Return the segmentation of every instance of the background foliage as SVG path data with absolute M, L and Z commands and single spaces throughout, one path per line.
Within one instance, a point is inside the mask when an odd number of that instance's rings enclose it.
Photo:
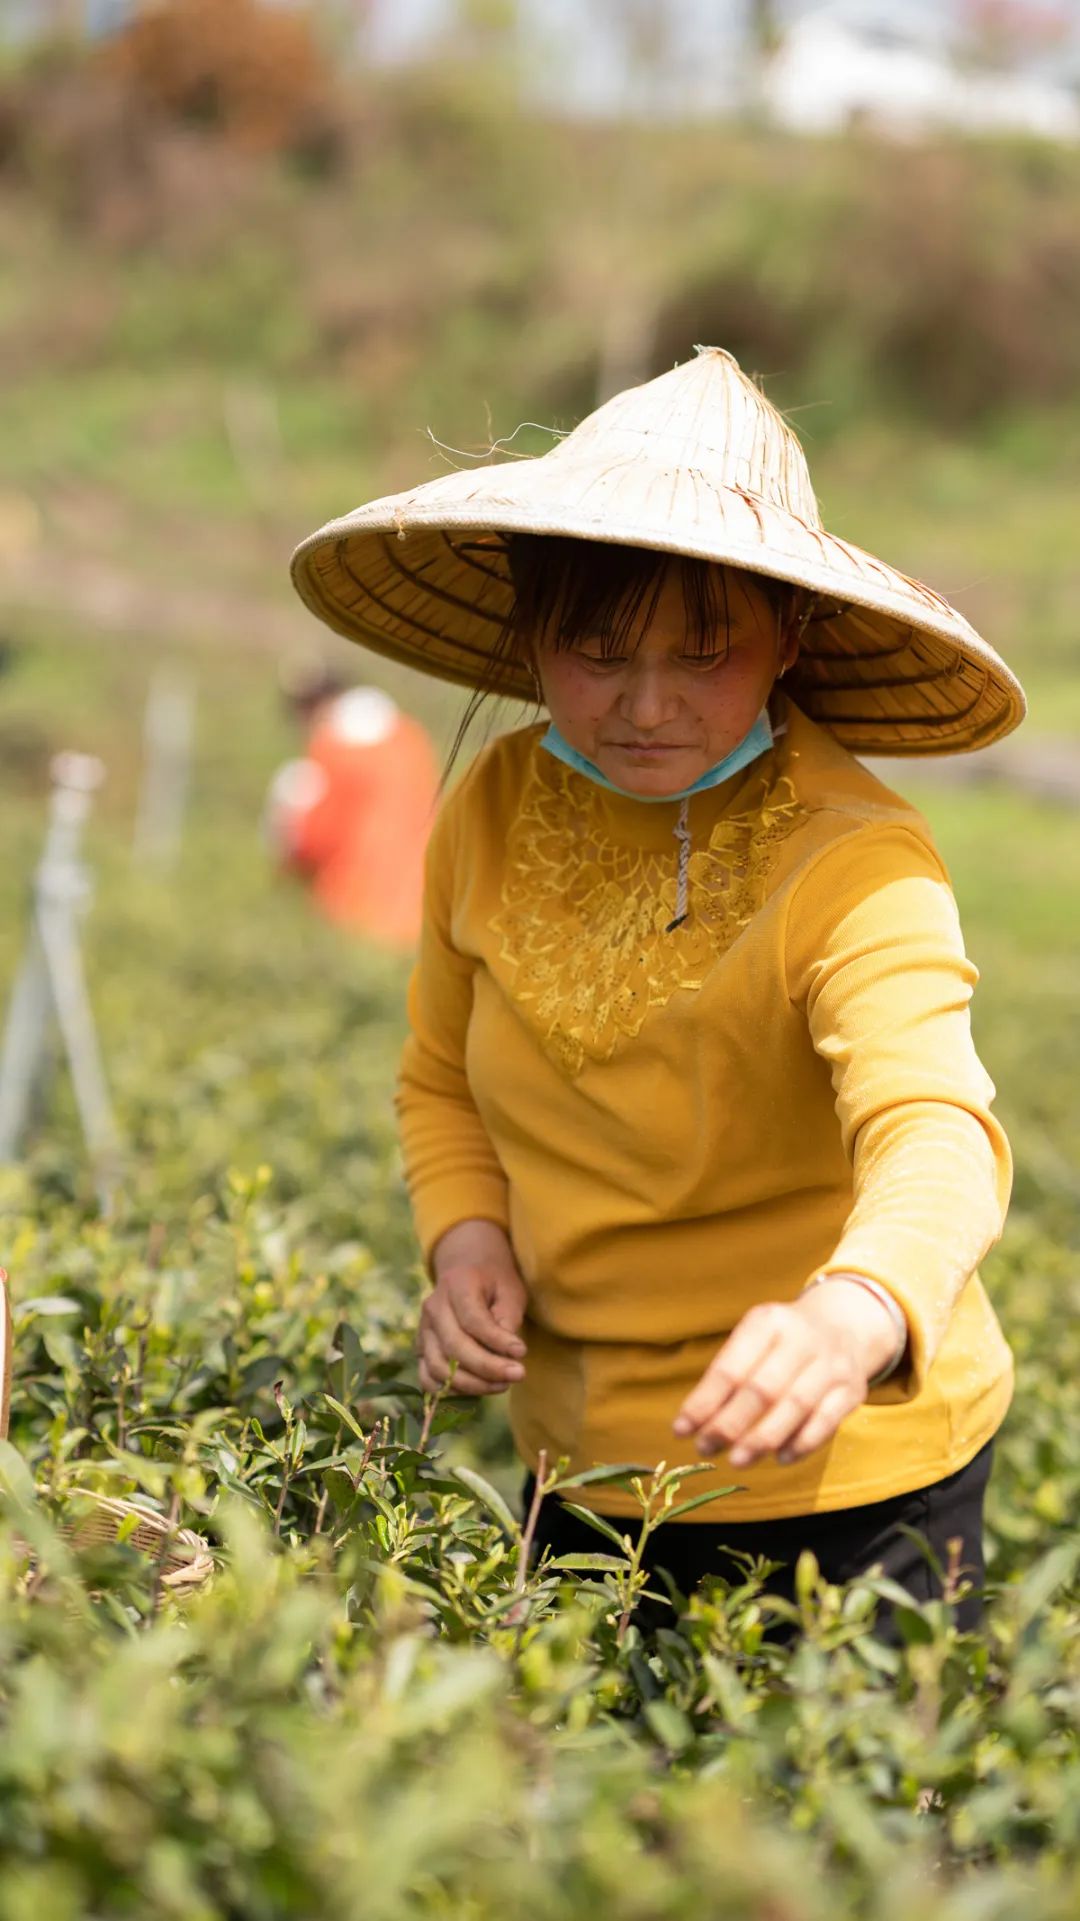
M 893 782 L 925 809 L 951 872 L 979 982 L 973 1024 L 1017 1158 L 1009 1226 L 982 1269 L 1017 1357 L 1018 1393 L 1000 1436 L 987 1513 L 989 1610 L 983 1635 L 957 1636 L 946 1604 L 906 1610 L 901 1655 L 873 1640 L 874 1591 L 823 1592 L 806 1566 L 797 1646 L 771 1642 L 767 1570 L 672 1603 L 670 1628 L 643 1643 L 624 1555 L 598 1533 L 596 1566 L 526 1573 L 520 1554 L 519 1475 L 498 1401 L 422 1403 L 411 1355 L 421 1284 L 405 1209 L 388 1097 L 403 1026 L 404 969 L 311 922 L 304 899 L 269 874 L 257 826 L 267 777 L 292 744 L 275 701 L 275 659 L 305 641 L 402 693 L 446 742 L 457 699 L 349 654 L 288 599 L 289 547 L 324 515 L 444 465 L 423 428 L 468 454 L 527 420 L 569 425 L 608 379 L 656 370 L 711 338 L 759 369 L 805 439 L 829 524 L 941 586 L 1016 664 L 1031 694 L 1030 738 L 1076 735 L 1079 576 L 1072 516 L 1077 446 L 1078 159 L 1043 146 L 942 144 L 903 155 L 872 143 L 767 141 L 752 129 L 600 128 L 522 120 L 494 66 L 343 79 L 323 50 L 252 5 L 172 2 L 151 33 L 88 56 L 60 46 L 8 72 L 0 111 L 1 338 L 7 366 L 0 468 L 8 668 L 0 683 L 0 984 L 17 963 L 52 751 L 89 748 L 109 766 L 88 849 L 98 893 L 86 930 L 87 966 L 127 1153 L 111 1217 L 101 1219 L 62 1078 L 22 1168 L 0 1173 L 4 1252 L 16 1299 L 17 1379 L 0 1538 L 0 1921 L 38 1917 L 557 1917 L 896 1918 L 917 1904 L 937 1921 L 1064 1921 L 1078 1906 L 1080 1372 L 1075 831 L 1071 814 L 1001 789 L 943 786 L 897 763 Z M 179 867 L 156 878 L 130 854 L 145 687 L 163 660 L 193 676 L 200 702 L 191 812 Z M 130 1544 L 77 1552 L 67 1534 L 83 1488 L 132 1495 L 211 1540 L 218 1568 L 206 1588 L 175 1592 Z

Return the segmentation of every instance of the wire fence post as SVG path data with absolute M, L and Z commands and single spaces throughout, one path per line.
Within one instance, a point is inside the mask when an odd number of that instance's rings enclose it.
M 180 848 L 188 792 L 195 719 L 194 685 L 188 675 L 168 667 L 160 667 L 152 677 L 146 701 L 143 734 L 143 762 L 132 849 L 137 859 L 163 869 L 173 865 Z
M 11 997 L 0 1057 L 0 1163 L 17 1160 L 36 1109 L 45 1099 L 54 1056 L 53 1035 L 57 1029 L 68 1064 L 80 1124 L 95 1170 L 99 1201 L 108 1212 L 119 1144 L 83 969 L 77 926 L 92 897 L 89 876 L 80 859 L 83 832 L 94 796 L 106 773 L 102 762 L 94 756 L 71 752 L 58 755 L 51 765 L 53 788 L 45 847 L 33 881 L 28 941 Z

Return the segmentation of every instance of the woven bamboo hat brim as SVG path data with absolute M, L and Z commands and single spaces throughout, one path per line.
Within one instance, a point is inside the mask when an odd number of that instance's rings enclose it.
M 724 349 L 702 348 L 693 360 L 608 400 L 543 455 L 489 462 L 371 502 L 327 524 L 299 545 L 292 558 L 292 578 L 305 604 L 331 628 L 385 655 L 468 687 L 490 684 L 492 657 L 513 599 L 501 535 L 548 534 L 650 548 L 722 562 L 800 586 L 813 594 L 797 660 L 785 677 L 784 690 L 804 712 L 854 752 L 924 755 L 973 751 L 1009 734 L 1027 713 L 1023 687 L 998 655 L 941 595 L 823 528 L 802 447 L 782 417 Z M 493 691 L 530 700 L 534 691 L 527 668 L 503 670 Z

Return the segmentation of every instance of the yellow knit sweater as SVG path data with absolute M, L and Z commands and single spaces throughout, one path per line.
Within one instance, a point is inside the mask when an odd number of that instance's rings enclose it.
M 677 803 L 647 803 L 608 792 L 545 752 L 539 726 L 508 734 L 481 753 L 443 808 L 430 841 L 424 926 L 397 1099 L 407 1178 L 424 1257 L 449 1226 L 482 1217 L 507 1227 L 528 1292 L 526 1377 L 509 1390 L 511 1431 L 525 1461 L 569 1455 L 572 1472 L 602 1463 L 699 1462 L 694 1443 L 670 1431 L 680 1403 L 741 1316 L 757 1301 L 790 1299 L 820 1269 L 865 1273 L 892 1291 L 909 1321 L 908 1361 L 811 1456 L 786 1466 L 769 1457 L 735 1472 L 720 1453 L 693 1492 L 738 1482 L 740 1491 L 697 1507 L 686 1523 L 748 1520 L 850 1507 L 925 1485 L 964 1465 L 1001 1423 L 1013 1393 L 1013 1360 L 976 1268 L 1002 1231 L 1013 1179 L 1009 1143 L 989 1106 L 996 1092 L 971 1043 L 969 1001 L 979 973 L 966 954 L 950 883 L 925 819 L 777 691 L 771 705 L 778 736 L 765 756 L 690 802 L 689 919 L 675 930 Z M 612 1515 L 637 1512 L 634 1494 L 603 1486 L 574 1496 Z

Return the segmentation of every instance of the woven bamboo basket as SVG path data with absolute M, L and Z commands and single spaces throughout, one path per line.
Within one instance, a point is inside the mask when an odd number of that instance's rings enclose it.
M 113 1543 L 124 1528 L 126 1542 L 160 1566 L 160 1586 L 175 1590 L 201 1585 L 213 1571 L 213 1560 L 207 1542 L 192 1530 L 173 1527 L 161 1513 L 139 1503 L 80 1489 L 72 1492 L 72 1504 L 83 1510 L 61 1523 L 61 1532 L 77 1549 Z M 7 1273 L 0 1267 L 0 1440 L 7 1437 L 10 1415 L 12 1356 L 12 1325 Z M 128 1531 L 126 1526 L 134 1515 L 136 1524 Z
M 125 1532 L 125 1541 L 152 1561 L 160 1561 L 162 1586 L 175 1590 L 200 1585 L 213 1572 L 213 1560 L 207 1543 L 201 1536 L 189 1529 L 171 1527 L 167 1519 L 156 1511 L 139 1503 L 79 1489 L 72 1497 L 75 1503 L 88 1503 L 90 1510 L 63 1524 L 63 1531 L 77 1549 L 112 1543 L 132 1516 L 138 1517 L 130 1532 Z

